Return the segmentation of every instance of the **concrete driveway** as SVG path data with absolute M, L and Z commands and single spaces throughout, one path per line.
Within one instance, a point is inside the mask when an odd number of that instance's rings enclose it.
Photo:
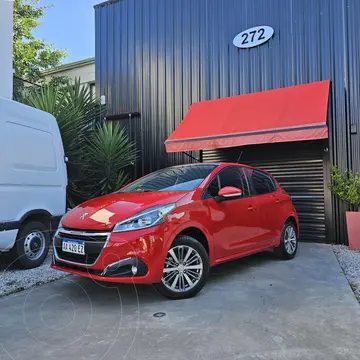
M 0 359 L 57 359 L 147 359 L 182 359 L 285 359 L 360 359 L 360 308 L 339 266 L 330 246 L 325 245 L 301 244 L 298 255 L 295 260 L 287 262 L 277 260 L 269 253 L 238 260 L 213 269 L 211 278 L 205 288 L 196 298 L 176 302 L 167 300 L 158 295 L 151 287 L 118 286 L 114 287 L 75 277 L 70 277 L 17 294 L 0 299 Z

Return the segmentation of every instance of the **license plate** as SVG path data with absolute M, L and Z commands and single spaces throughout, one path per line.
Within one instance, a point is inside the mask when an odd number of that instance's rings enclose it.
M 76 240 L 63 239 L 62 242 L 62 251 L 75 254 L 84 255 L 85 255 L 85 243 L 84 241 Z

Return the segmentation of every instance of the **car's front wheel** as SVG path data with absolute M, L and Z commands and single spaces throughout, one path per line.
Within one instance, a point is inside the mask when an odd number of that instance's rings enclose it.
M 209 258 L 207 252 L 202 244 L 192 237 L 180 235 L 173 243 L 167 254 L 161 282 L 154 285 L 157 290 L 163 295 L 171 299 L 183 299 L 195 296 L 204 286 L 207 280 L 209 273 Z

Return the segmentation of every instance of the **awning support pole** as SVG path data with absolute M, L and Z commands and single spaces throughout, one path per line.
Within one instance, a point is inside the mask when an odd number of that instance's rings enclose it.
M 196 161 L 201 163 L 202 161 L 185 152 L 181 152 L 190 158 Z

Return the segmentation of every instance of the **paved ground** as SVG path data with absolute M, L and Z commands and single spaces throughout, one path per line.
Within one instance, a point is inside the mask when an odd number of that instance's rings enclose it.
M 0 359 L 60 359 L 144 359 L 148 360 L 189 359 L 285 359 L 327 359 L 360 359 L 360 308 L 343 275 L 330 246 L 302 244 L 297 258 L 289 262 L 278 261 L 270 254 L 260 255 L 226 264 L 213 269 L 211 279 L 200 295 L 193 299 L 174 302 L 162 298 L 150 287 L 119 286 L 115 287 L 100 285 L 88 280 L 70 276 L 58 281 L 0 299 Z M 157 312 L 165 312 L 166 316 L 157 318 L 152 315 Z
M 0 254 L 0 297 L 6 294 L 16 292 L 33 287 L 33 286 L 47 283 L 61 278 L 68 275 L 67 273 L 54 270 L 50 268 L 52 253 L 51 249 L 47 257 L 42 265 L 33 269 L 29 269 L 25 271 L 18 268 L 14 265 L 14 261 L 5 253 Z

